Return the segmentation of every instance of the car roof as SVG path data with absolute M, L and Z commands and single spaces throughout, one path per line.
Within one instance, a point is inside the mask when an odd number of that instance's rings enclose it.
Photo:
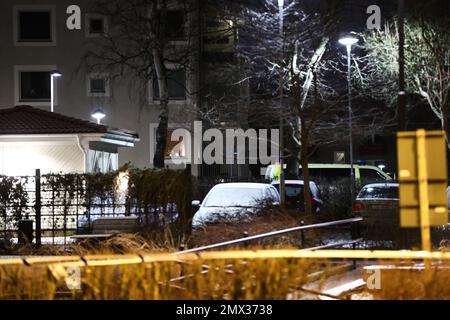
M 237 182 L 239 183 L 223 183 L 215 185 L 214 188 L 219 188 L 223 189 L 230 188 L 248 188 L 259 189 L 272 186 L 270 184 L 258 183 L 241 183 Z
M 373 184 L 369 184 L 364 186 L 363 188 L 373 188 L 392 187 L 399 187 L 399 184 L 397 183 L 375 183 Z
M 302 180 L 285 180 L 285 184 L 293 184 L 304 185 L 304 181 Z M 278 179 L 277 181 L 273 181 L 272 184 L 279 184 L 279 183 Z M 315 182 L 311 181 L 310 180 L 310 184 L 315 184 Z

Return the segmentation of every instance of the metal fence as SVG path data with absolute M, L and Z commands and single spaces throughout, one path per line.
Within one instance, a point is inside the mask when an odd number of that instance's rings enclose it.
M 38 246 L 42 244 L 65 245 L 70 242 L 70 236 L 87 231 L 92 221 L 101 216 L 139 215 L 141 224 L 158 224 L 163 213 L 169 222 L 178 217 L 177 206 L 168 199 L 164 199 L 159 203 L 155 203 L 151 206 L 137 196 L 130 198 L 123 194 L 114 186 L 103 186 L 101 181 L 93 188 L 88 188 L 88 175 L 78 174 L 56 175 L 41 175 L 40 170 L 36 170 L 36 174 L 32 176 L 16 176 L 12 177 L 0 176 L 0 244 L 6 240 L 13 243 L 25 240 L 23 236 L 26 230 L 31 230 L 31 239 Z

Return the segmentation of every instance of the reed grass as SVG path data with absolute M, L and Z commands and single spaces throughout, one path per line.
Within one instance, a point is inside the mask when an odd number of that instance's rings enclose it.
M 246 300 L 261 299 L 285 299 L 289 296 L 301 299 L 301 292 L 296 289 L 308 282 L 308 275 L 322 267 L 310 261 L 297 259 L 257 259 L 253 260 L 237 260 L 192 261 L 188 263 L 174 262 L 163 262 L 129 265 L 122 265 L 98 267 L 85 267 L 81 269 L 81 289 L 68 291 L 63 278 L 59 278 L 46 266 L 1 266 L 0 271 L 0 299 L 86 299 L 90 300 L 103 299 L 111 300 L 122 299 L 164 299 L 242 299 Z

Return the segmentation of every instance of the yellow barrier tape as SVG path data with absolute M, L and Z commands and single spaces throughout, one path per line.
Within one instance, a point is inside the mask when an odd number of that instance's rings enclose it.
M 218 251 L 197 253 L 179 254 L 168 253 L 164 254 L 159 253 L 155 254 L 133 255 L 88 255 L 83 257 L 73 256 L 37 257 L 21 259 L 17 258 L 7 259 L 0 259 L 0 266 L 5 265 L 18 265 L 27 263 L 31 265 L 54 264 L 62 264 L 68 266 L 100 266 L 126 264 L 132 264 L 175 261 L 210 260 L 237 259 L 279 259 L 288 258 L 311 259 L 354 259 L 371 260 L 369 259 L 384 260 L 394 259 L 401 260 L 421 260 L 425 259 L 436 260 L 450 260 L 450 252 L 407 251 L 377 250 L 373 251 L 367 250 L 331 250 L 303 251 L 288 249 L 290 250 L 254 250 Z

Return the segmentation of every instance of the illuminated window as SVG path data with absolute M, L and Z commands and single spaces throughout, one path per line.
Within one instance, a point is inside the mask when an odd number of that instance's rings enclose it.
M 166 145 L 165 157 L 169 158 L 180 157 L 184 157 L 186 156 L 186 152 L 185 148 L 186 148 L 184 141 L 181 137 L 179 141 L 171 141 L 171 136 L 174 131 L 174 129 L 168 129 L 168 131 Z
M 117 170 L 118 168 L 118 154 L 116 153 L 102 151 L 94 150 L 89 150 L 89 166 L 88 171 L 94 173 L 105 173 Z
M 341 164 L 345 163 L 345 152 L 343 151 L 337 151 L 335 152 L 334 153 L 334 163 Z

